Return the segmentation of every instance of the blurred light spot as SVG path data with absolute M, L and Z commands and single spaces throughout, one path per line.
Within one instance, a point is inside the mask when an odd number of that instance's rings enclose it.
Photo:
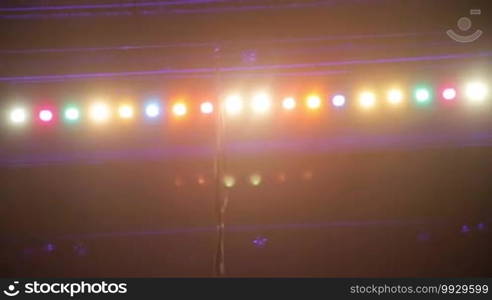
M 474 102 L 482 102 L 486 97 L 488 92 L 487 88 L 485 84 L 481 82 L 471 82 L 466 85 L 465 90 L 465 94 L 469 100 L 470 100 Z
M 86 246 L 81 243 L 78 243 L 74 245 L 73 248 L 74 253 L 78 256 L 86 256 L 88 254 L 88 250 Z
M 415 100 L 420 104 L 425 104 L 431 101 L 431 93 L 429 89 L 427 88 L 417 88 L 414 93 Z
M 145 113 L 147 117 L 152 118 L 156 118 L 160 113 L 160 106 L 156 103 L 150 103 L 145 106 Z
M 453 88 L 447 88 L 443 90 L 442 95 L 445 100 L 452 100 L 456 98 L 457 93 L 455 89 Z
M 403 100 L 403 93 L 401 90 L 397 89 L 392 89 L 388 91 L 387 98 L 390 104 L 400 104 Z
M 172 111 L 174 115 L 180 117 L 186 115 L 187 111 L 187 107 L 185 103 L 181 102 L 177 102 L 179 103 L 175 103 L 172 108 Z
M 110 111 L 108 105 L 102 102 L 98 102 L 91 105 L 90 110 L 90 115 L 93 121 L 98 122 L 102 122 L 108 120 L 110 115 Z
M 257 58 L 257 51 L 252 49 L 250 49 L 242 52 L 242 61 L 245 63 L 252 63 L 256 62 Z
M 463 225 L 461 228 L 460 232 L 464 234 L 466 234 L 470 232 L 471 230 L 469 226 L 467 225 Z
M 14 108 L 10 113 L 10 121 L 15 124 L 20 124 L 25 122 L 27 118 L 27 113 L 25 109 L 21 108 Z
M 267 245 L 269 240 L 265 237 L 259 236 L 255 238 L 252 243 L 253 243 L 254 246 L 258 248 L 265 248 Z
M 376 97 L 374 93 L 370 92 L 362 92 L 359 97 L 359 103 L 361 107 L 366 108 L 371 108 L 375 106 L 376 101 Z
M 223 180 L 225 187 L 230 188 L 234 187 L 234 186 L 236 182 L 235 177 L 230 175 L 226 175 Z
M 202 103 L 201 104 L 200 109 L 203 114 L 210 114 L 214 111 L 214 107 L 212 103 L 210 102 L 204 102 Z
M 56 250 L 56 246 L 55 245 L 51 243 L 48 243 L 43 246 L 43 250 L 46 252 L 52 252 Z
M 313 172 L 309 170 L 307 170 L 302 173 L 302 179 L 306 181 L 308 181 L 312 179 L 313 177 Z
M 346 99 L 344 95 L 338 94 L 332 98 L 332 104 L 336 107 L 343 107 L 345 105 L 346 101 Z
M 174 185 L 179 188 L 180 186 L 181 188 L 184 184 L 184 180 L 180 177 L 176 177 L 174 181 Z
M 65 119 L 69 121 L 77 121 L 80 117 L 80 113 L 78 109 L 74 107 L 69 107 L 65 109 L 64 114 Z
M 53 118 L 53 113 L 52 111 L 47 109 L 44 109 L 39 112 L 39 119 L 43 122 L 50 122 Z
M 287 178 L 285 173 L 281 172 L 279 173 L 278 173 L 276 177 L 276 181 L 279 183 L 285 183 Z
M 482 223 L 477 224 L 477 229 L 481 231 L 482 231 L 486 229 L 486 224 L 482 222 Z
M 256 174 L 252 174 L 249 178 L 250 183 L 254 186 L 259 186 L 261 184 L 262 180 L 262 176 L 260 174 L 254 173 Z
M 319 109 L 321 106 L 321 99 L 318 95 L 312 94 L 314 95 L 309 95 L 307 98 L 307 107 L 312 110 Z
M 206 185 L 207 182 L 205 176 L 201 175 L 198 175 L 197 177 L 197 181 L 198 185 L 202 186 Z
M 242 110 L 243 108 L 243 102 L 242 98 L 239 95 L 235 94 L 234 95 L 230 95 L 226 97 L 225 102 L 225 109 L 228 114 L 233 115 L 239 114 Z
M 254 112 L 259 113 L 264 113 L 268 111 L 270 109 L 271 105 L 271 100 L 270 96 L 266 93 L 265 92 L 261 92 L 254 95 L 252 101 L 252 108 Z
M 296 100 L 292 97 L 287 97 L 283 99 L 282 103 L 282 107 L 287 110 L 293 110 L 296 106 Z
M 118 108 L 118 113 L 120 117 L 120 118 L 124 119 L 128 119 L 132 118 L 134 114 L 133 109 L 130 105 L 123 105 Z

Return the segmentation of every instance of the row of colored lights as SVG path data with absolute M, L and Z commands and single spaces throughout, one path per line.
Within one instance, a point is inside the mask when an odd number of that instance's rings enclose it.
M 230 174 L 224 175 L 222 178 L 222 183 L 224 187 L 228 188 L 232 188 L 238 185 L 242 179 L 248 185 L 255 186 L 259 186 L 267 181 L 272 181 L 277 184 L 281 184 L 285 183 L 289 180 L 297 180 L 308 181 L 312 180 L 314 175 L 311 170 L 305 170 L 296 176 L 292 174 L 288 175 L 284 172 L 279 172 L 270 175 L 274 176 L 267 176 L 259 172 L 254 172 L 245 177 L 241 177 Z M 214 178 L 199 174 L 195 177 L 186 181 L 184 177 L 178 176 L 174 177 L 174 185 L 179 188 L 184 187 L 187 182 L 191 183 L 195 183 L 201 186 L 205 186 L 209 185 L 214 182 Z
M 115 113 L 120 119 L 127 120 L 136 117 L 135 107 L 129 103 L 119 105 L 116 110 L 103 100 L 97 100 L 88 107 L 87 115 L 94 123 L 103 123 L 109 120 Z M 304 104 L 307 109 L 317 110 L 323 105 L 322 97 L 318 94 L 310 94 L 305 97 L 304 103 L 300 103 L 295 97 L 286 97 L 282 99 L 281 105 L 284 110 L 293 110 L 300 105 Z M 480 103 L 488 98 L 488 86 L 481 82 L 469 82 L 463 90 L 462 95 L 471 102 Z M 267 92 L 258 92 L 251 97 L 250 102 L 252 112 L 259 114 L 267 113 L 273 106 L 272 98 Z M 223 105 L 224 111 L 229 115 L 238 115 L 246 108 L 243 98 L 240 94 L 230 94 L 224 98 Z M 422 105 L 430 104 L 435 95 L 430 87 L 422 86 L 414 89 L 411 97 L 417 104 Z M 11 124 L 23 124 L 28 122 L 30 118 L 28 108 L 19 106 L 11 109 L 7 115 Z M 369 109 L 377 105 L 379 100 L 377 94 L 372 91 L 368 90 L 359 93 L 357 100 L 360 107 L 364 109 Z M 61 110 L 59 116 L 67 122 L 78 122 L 82 117 L 83 113 L 81 109 L 73 104 Z M 147 119 L 158 119 L 162 113 L 161 101 L 155 100 L 146 103 L 143 109 L 143 113 Z M 398 105 L 405 101 L 408 96 L 403 90 L 395 88 L 386 91 L 384 98 L 390 105 Z M 58 118 L 57 111 L 52 108 L 45 107 L 37 110 L 34 118 L 43 123 L 51 123 Z M 176 117 L 183 117 L 189 113 L 189 105 L 183 101 L 178 101 L 171 104 L 171 113 Z M 448 101 L 456 100 L 460 92 L 454 87 L 446 87 L 440 93 L 442 99 Z M 343 94 L 330 95 L 330 103 L 337 108 L 343 108 L 347 103 L 347 97 Z M 200 113 L 207 115 L 212 114 L 215 110 L 214 102 L 206 101 L 200 104 Z

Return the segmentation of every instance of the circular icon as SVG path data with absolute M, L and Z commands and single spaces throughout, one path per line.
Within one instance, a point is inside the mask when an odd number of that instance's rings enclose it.
M 10 297 L 18 295 L 21 292 L 17 290 L 15 285 L 19 283 L 18 281 L 14 281 L 14 284 L 12 284 L 8 285 L 7 290 L 3 290 L 3 293 L 8 296 Z
M 470 19 L 466 17 L 463 17 L 459 19 L 457 23 L 458 28 L 463 31 L 466 31 L 470 29 L 472 25 L 472 21 Z

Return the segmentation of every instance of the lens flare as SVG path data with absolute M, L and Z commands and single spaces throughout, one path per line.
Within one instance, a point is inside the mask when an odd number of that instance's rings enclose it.
M 172 108 L 172 111 L 175 116 L 181 117 L 185 115 L 186 115 L 187 111 L 187 107 L 185 103 L 181 102 L 177 102 L 179 103 L 175 103 Z
M 376 97 L 374 93 L 373 92 L 369 92 L 365 91 L 367 92 L 362 92 L 359 97 L 359 104 L 360 104 L 362 108 L 364 108 L 368 109 L 374 107 L 376 103 Z
M 474 102 L 481 102 L 485 100 L 487 96 L 488 92 L 487 86 L 484 83 L 480 82 L 471 82 L 466 85 L 465 90 L 465 94 L 468 99 Z
M 390 104 L 395 104 L 393 105 L 400 104 L 403 100 L 404 96 L 402 91 L 398 89 L 392 89 L 388 91 L 387 95 L 387 99 Z
M 254 95 L 252 99 L 252 108 L 254 112 L 259 113 L 264 113 L 268 111 L 270 109 L 271 105 L 271 100 L 270 96 L 266 93 L 265 92 L 261 92 Z
M 202 103 L 201 102 L 200 109 L 203 114 L 209 114 L 213 113 L 214 109 L 214 107 L 212 103 L 207 101 Z
M 10 113 L 9 117 L 10 121 L 14 124 L 21 124 L 26 122 L 27 118 L 27 113 L 25 109 L 21 108 L 14 108 Z
M 312 110 L 315 110 L 320 108 L 321 106 L 321 98 L 317 95 L 309 95 L 307 98 L 307 103 L 306 103 L 308 108 Z
M 230 95 L 226 97 L 225 102 L 225 109 L 228 114 L 232 115 L 236 115 L 240 113 L 242 111 L 243 107 L 243 101 L 240 95 L 234 94 L 235 95 Z
M 293 110 L 296 106 L 296 100 L 292 97 L 287 97 L 283 99 L 282 103 L 282 107 L 287 110 Z
M 345 105 L 346 101 L 346 99 L 344 95 L 338 94 L 334 96 L 333 95 L 332 102 L 333 106 L 338 107 L 343 107 Z

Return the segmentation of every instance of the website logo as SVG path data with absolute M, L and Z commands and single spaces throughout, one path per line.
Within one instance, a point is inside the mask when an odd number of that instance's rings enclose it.
M 81 294 L 127 294 L 127 283 L 116 283 L 103 281 L 99 282 L 86 282 L 82 281 L 78 282 L 39 282 L 37 281 L 27 282 L 22 285 L 19 285 L 19 281 L 14 281 L 14 283 L 9 285 L 3 292 L 6 296 L 11 297 L 18 296 L 21 292 L 23 295 L 36 294 L 61 294 L 68 295 L 71 297 Z
M 458 33 L 451 29 L 446 32 L 449 37 L 457 42 L 464 43 L 470 43 L 475 41 L 481 37 L 484 31 L 480 30 L 477 30 L 469 34 L 465 34 L 470 30 L 472 26 L 472 22 L 470 18 L 466 17 L 461 17 L 457 22 L 457 26 L 461 33 Z M 481 9 L 470 9 L 470 15 L 481 15 Z
M 7 289 L 3 291 L 4 294 L 10 297 L 16 296 L 21 292 L 18 290 L 16 290 L 16 285 L 20 283 L 18 281 L 14 281 L 14 284 L 10 284 Z

